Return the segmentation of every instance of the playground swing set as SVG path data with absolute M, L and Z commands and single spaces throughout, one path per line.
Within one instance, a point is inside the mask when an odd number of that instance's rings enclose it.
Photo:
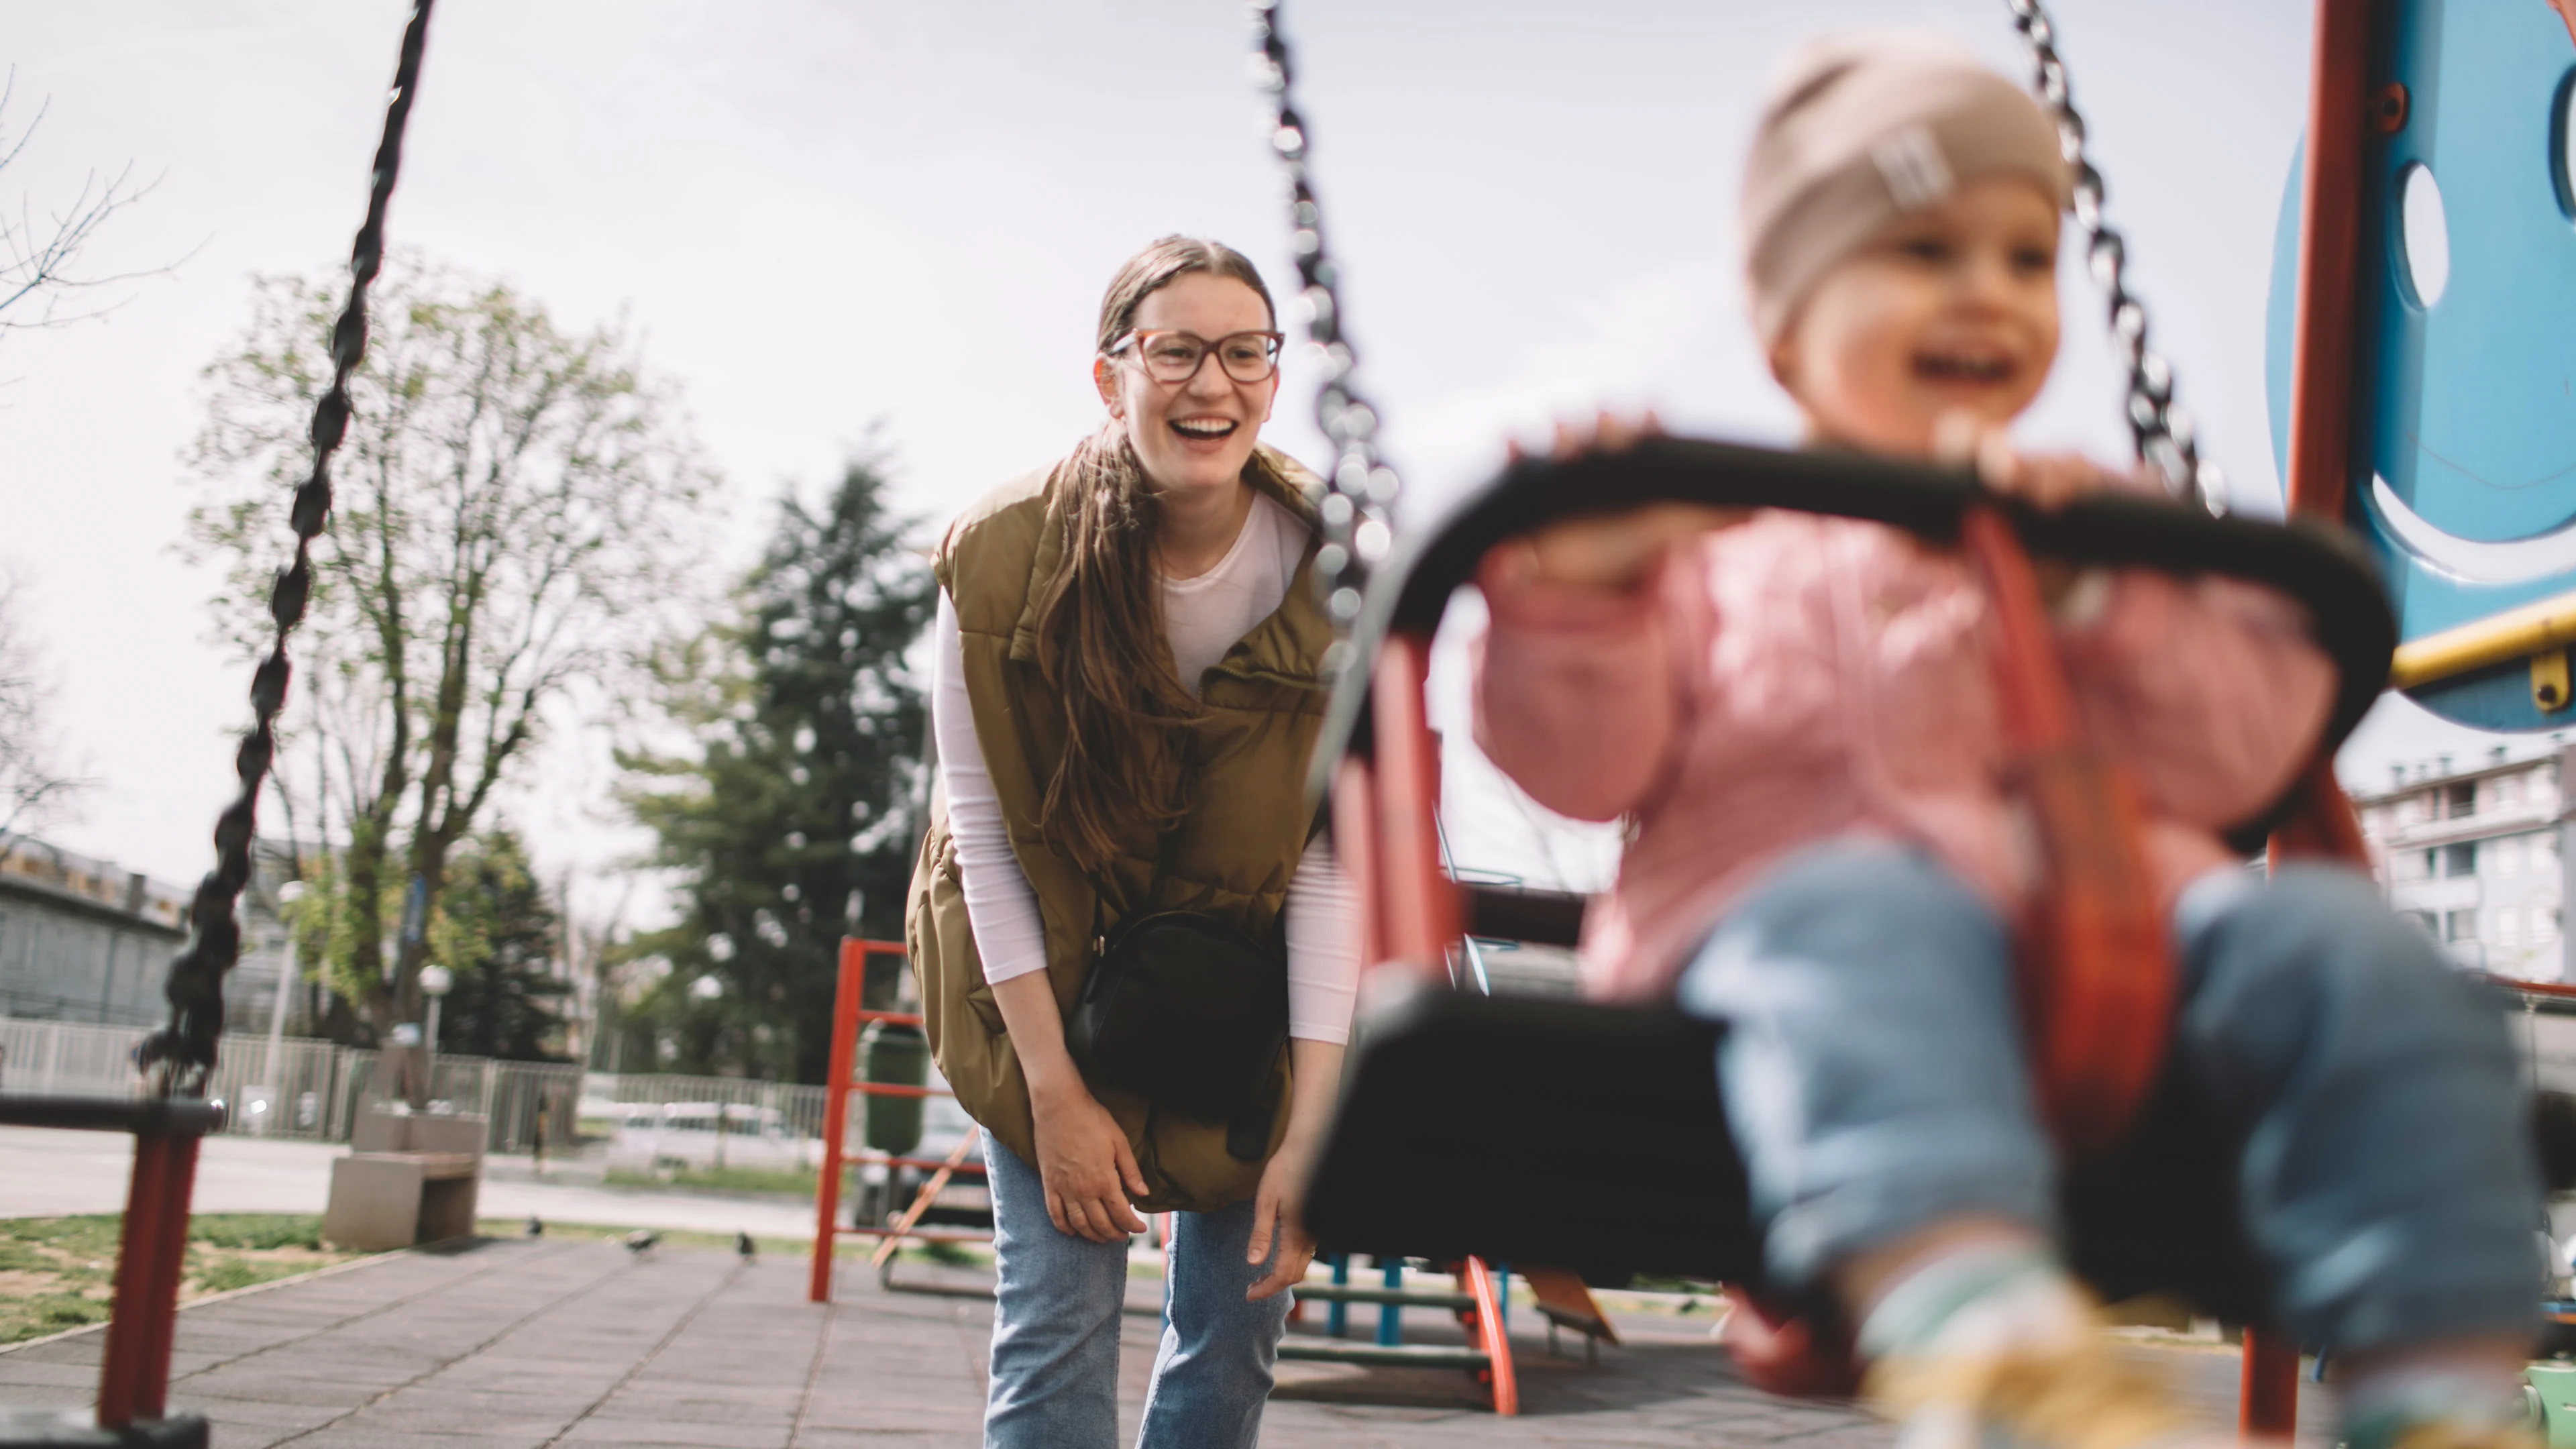
M 1277 102 L 1272 143 L 1287 174 L 1307 333 L 1326 363 L 1317 417 L 1333 446 L 1319 570 L 1337 632 L 1335 698 L 1312 781 L 1360 900 L 1368 972 L 1345 1093 L 1307 1197 L 1307 1224 L 1336 1250 L 1457 1264 L 1464 1298 L 1345 1287 L 1341 1300 L 1458 1307 L 1498 1413 L 1518 1410 L 1494 1263 L 1563 1265 L 1524 1274 L 1579 1317 L 1582 1280 L 1649 1270 L 1747 1285 L 1730 1338 L 1755 1381 L 1791 1393 L 1846 1387 L 1848 1350 L 1765 1307 L 1744 1185 L 1710 1067 L 1716 1029 L 1664 1010 L 1495 997 L 1456 990 L 1452 954 L 1478 938 L 1570 942 L 1581 902 L 1462 883 L 1443 865 L 1437 755 L 1423 700 L 1430 638 L 1448 601 L 1489 546 L 1559 518 L 1666 501 L 1794 509 L 1872 520 L 1959 548 L 1983 584 L 2002 638 L 1997 684 L 2020 790 L 2047 846 L 2048 890 L 2024 930 L 2023 989 L 2038 1094 L 2071 1159 L 2066 1203 L 2074 1265 L 2111 1295 L 2167 1288 L 2246 1328 L 2241 1423 L 2250 1436 L 2290 1435 L 2299 1347 L 2266 1328 L 2260 1279 L 2234 1226 L 2227 1133 L 2159 1084 L 2174 982 L 2140 864 L 2132 788 L 2082 740 L 2046 641 L 2029 556 L 2254 579 L 2306 603 L 2342 684 L 2310 770 L 2238 839 L 2272 854 L 2366 862 L 2359 828 L 2330 771 L 2333 750 L 2390 683 L 2447 716 L 2496 729 L 2552 728 L 2566 719 L 2576 585 L 2576 491 L 2576 412 L 2545 394 L 2576 348 L 2576 0 L 2456 8 L 2431 0 L 2318 0 L 2305 151 L 2286 200 L 2276 257 L 2270 367 L 2289 523 L 2223 517 L 2224 484 L 2199 457 L 2124 267 L 2049 18 L 2037 0 L 2006 0 L 2075 176 L 2075 210 L 2130 378 L 2126 409 L 2138 452 L 2178 501 L 2099 495 L 2041 514 L 1939 469 L 1658 438 L 1622 455 L 1518 463 L 1434 529 L 1399 537 L 1391 516 L 1399 481 L 1377 454 L 1378 413 L 1359 395 L 1275 0 L 1254 0 L 1257 84 Z M 255 824 L 290 674 L 285 640 L 302 617 L 367 316 L 433 0 L 414 0 L 312 434 L 315 464 L 291 503 L 296 549 L 270 597 L 276 642 L 255 673 L 238 780 L 166 988 L 173 1020 L 138 1052 L 144 1095 L 101 1099 L 0 1096 L 0 1124 L 129 1133 L 137 1142 L 98 1398 L 89 1411 L 0 1410 L 0 1447 L 206 1444 L 205 1419 L 167 1409 L 166 1390 L 197 1145 L 225 1116 L 207 1097 Z M 848 1094 L 888 1089 L 850 1081 L 860 973 L 878 942 L 845 945 L 813 1295 L 827 1297 Z M 1573 1190 L 1538 1145 L 1579 1141 L 1629 1166 L 1617 1196 Z M 2452 182 L 2425 210 L 2450 217 L 2451 275 L 2433 277 L 2411 219 L 2436 173 Z M 2566 1187 L 2576 1109 L 2544 1100 L 2542 1158 Z M 880 1236 L 880 1261 L 918 1227 L 936 1184 Z M 2145 1182 L 2102 1151 L 2115 1142 L 2160 1168 Z M 1544 1081 L 1496 1063 L 1550 1060 Z M 940 1169 L 967 1170 L 973 1133 Z

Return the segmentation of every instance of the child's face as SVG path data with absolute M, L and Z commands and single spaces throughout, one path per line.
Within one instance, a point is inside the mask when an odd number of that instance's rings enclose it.
M 1898 218 L 1823 276 L 1772 351 L 1772 368 L 1822 437 L 1882 453 L 1928 457 L 1943 415 L 1962 412 L 1982 427 L 2003 426 L 2035 399 L 2050 369 L 2060 337 L 2055 272 L 2059 210 L 2037 184 L 2013 177 L 1988 177 L 1963 185 L 1938 203 Z

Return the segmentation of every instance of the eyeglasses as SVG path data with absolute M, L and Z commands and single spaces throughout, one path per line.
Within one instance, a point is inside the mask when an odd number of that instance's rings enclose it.
M 1285 335 L 1274 331 L 1239 332 L 1209 341 L 1185 331 L 1132 331 L 1104 351 L 1114 357 L 1132 350 L 1151 379 L 1166 384 L 1186 383 L 1197 376 L 1207 356 L 1213 351 L 1226 375 L 1237 383 L 1250 384 L 1267 380 L 1275 374 Z

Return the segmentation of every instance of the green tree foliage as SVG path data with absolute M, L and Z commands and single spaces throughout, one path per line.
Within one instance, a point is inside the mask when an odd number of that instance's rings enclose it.
M 625 1018 L 629 1039 L 648 1038 L 665 1067 L 820 1082 L 826 1072 L 839 938 L 852 929 L 873 937 L 899 936 L 922 783 L 927 704 L 902 661 L 930 619 L 936 586 L 884 506 L 885 481 L 872 463 L 854 460 L 820 510 L 785 497 L 764 556 L 741 586 L 736 619 L 661 655 L 656 673 L 662 713 L 691 739 L 686 751 L 620 753 L 635 782 L 626 796 L 636 819 L 658 835 L 657 861 L 679 876 L 682 921 L 634 943 L 634 954 L 661 957 L 673 968 Z M 891 992 L 890 970 L 870 990 Z
M 560 919 L 529 865 L 523 843 L 507 826 L 495 826 L 466 839 L 450 856 L 446 884 L 426 928 L 427 959 L 448 967 L 454 981 L 441 1009 L 440 1046 L 444 1051 L 517 1060 L 560 1060 L 561 1002 L 573 989 L 549 969 L 560 942 Z M 338 852 L 306 855 L 300 870 L 305 893 L 288 912 L 301 961 L 318 964 L 322 982 L 340 1003 L 367 1001 L 371 984 L 355 975 L 354 931 L 360 928 Z
M 572 987 L 549 970 L 558 945 L 558 916 L 528 864 L 523 846 L 513 831 L 502 827 L 487 830 L 463 843 L 449 861 L 448 884 L 428 929 L 432 959 L 449 968 L 454 982 L 441 1007 L 440 1050 L 514 1060 L 562 1060 L 560 1003 Z
M 312 607 L 295 643 L 297 693 L 279 787 L 333 846 L 331 906 L 315 960 L 374 1032 L 423 1016 L 417 976 L 430 951 L 425 934 L 403 934 L 390 967 L 383 956 L 416 879 L 434 912 L 446 888 L 450 854 L 473 835 L 494 790 L 523 763 L 546 722 L 614 690 L 625 664 L 643 656 L 704 543 L 696 525 L 709 475 L 667 384 L 647 372 L 636 346 L 616 327 L 569 333 L 508 285 L 397 257 L 375 285 L 370 353 L 353 385 L 354 415 L 335 469 L 339 497 L 326 534 L 315 543 Z M 290 553 L 286 500 L 309 468 L 312 402 L 328 381 L 327 341 L 347 283 L 339 272 L 258 278 L 253 319 L 244 336 L 207 368 L 208 414 L 190 459 L 208 487 L 188 524 L 194 550 L 226 569 L 221 627 L 245 653 L 264 652 L 272 571 Z

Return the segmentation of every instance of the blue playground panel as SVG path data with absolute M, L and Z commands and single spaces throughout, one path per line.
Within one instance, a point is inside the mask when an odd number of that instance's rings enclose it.
M 2360 276 L 2370 345 L 2358 404 L 2366 431 L 2346 518 L 2379 556 L 2404 639 L 2411 641 L 2576 589 L 2576 179 L 2569 154 L 2571 93 L 2576 92 L 2576 2 L 2557 9 L 2546 0 L 2390 0 L 2381 9 L 2385 40 L 2373 87 L 2394 79 L 2408 90 L 2408 119 L 2366 159 Z M 2576 725 L 2576 712 L 2541 713 L 2531 701 L 2527 666 L 2519 662 L 2413 691 L 2420 703 L 2452 719 L 2490 729 L 2532 730 Z M 2294 158 L 2277 229 L 2268 318 L 2267 379 L 2275 455 L 2285 472 L 2302 164 Z M 2427 306 L 2412 279 L 2402 212 L 2405 177 L 2419 164 L 2433 177 L 2447 226 L 2447 279 Z

